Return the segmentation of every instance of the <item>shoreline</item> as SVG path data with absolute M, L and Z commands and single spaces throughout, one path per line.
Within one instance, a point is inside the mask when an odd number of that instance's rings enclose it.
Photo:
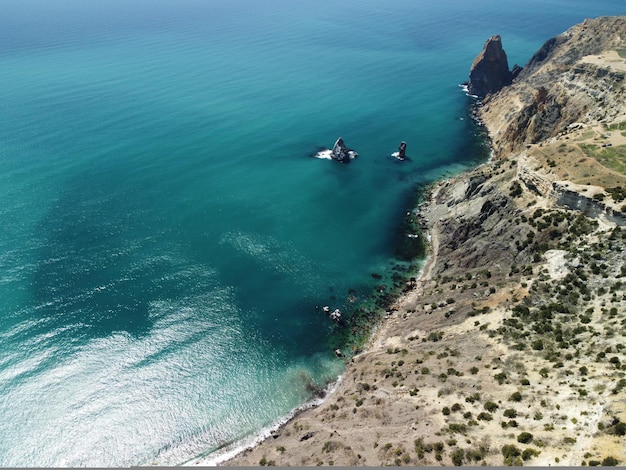
M 253 450 L 278 433 L 300 416 L 317 408 L 332 398 L 339 392 L 344 380 L 352 371 L 355 360 L 374 349 L 377 342 L 383 339 L 389 315 L 382 315 L 372 327 L 372 331 L 358 353 L 350 357 L 346 364 L 344 372 L 334 381 L 327 386 L 323 398 L 314 398 L 298 407 L 275 423 L 263 429 L 254 435 L 244 438 L 210 454 L 213 457 L 194 457 L 181 465 L 186 466 L 227 466 L 229 462 Z M 422 230 L 422 235 L 426 241 L 426 255 L 416 276 L 416 284 L 412 289 L 406 292 L 401 292 L 394 304 L 401 304 L 421 294 L 421 284 L 430 278 L 430 272 L 437 259 L 438 239 L 436 232 L 432 233 L 429 228 L 424 226 L 418 212 L 416 216 Z M 420 212 L 430 205 L 443 185 L 449 183 L 450 176 L 434 181 L 424 188 L 425 199 L 419 206 Z M 463 172 L 451 178 L 457 178 L 467 172 Z M 470 168 L 468 172 L 475 168 Z M 410 275 L 404 280 L 408 280 Z
M 324 396 L 320 398 L 314 398 L 296 408 L 286 415 L 280 418 L 274 423 L 254 434 L 243 438 L 216 450 L 204 456 L 196 456 L 180 464 L 182 466 L 223 466 L 232 460 L 252 450 L 260 445 L 303 414 L 318 407 L 333 397 L 339 390 L 355 358 L 370 351 L 381 334 L 388 316 L 383 316 L 373 325 L 371 333 L 361 350 L 347 361 L 344 372 L 340 375 L 324 389 Z M 426 268 L 431 267 L 435 257 L 431 253 L 431 246 L 428 242 L 428 253 L 416 277 L 418 286 L 425 278 Z M 419 288 L 415 287 L 411 291 L 402 293 L 395 303 L 401 303 Z M 430 237 L 425 234 L 426 239 L 430 241 Z
M 394 306 L 404 304 L 422 293 L 424 283 L 430 278 L 432 270 L 436 263 L 439 246 L 439 238 L 436 231 L 427 225 L 426 219 L 422 215 L 423 211 L 427 212 L 441 189 L 455 179 L 468 174 L 483 165 L 491 163 L 495 157 L 487 127 L 475 117 L 481 104 L 478 100 L 471 100 L 466 111 L 474 126 L 474 130 L 480 132 L 482 142 L 488 149 L 488 156 L 479 163 L 453 175 L 443 173 L 440 178 L 415 189 L 421 193 L 422 201 L 417 201 L 409 211 L 410 216 L 419 227 L 424 244 L 424 254 L 419 270 L 414 276 L 409 273 L 404 273 L 402 281 L 405 286 L 413 276 L 416 282 L 409 290 L 400 288 L 395 298 L 387 307 L 387 313 L 381 313 L 378 318 L 370 327 L 371 329 L 367 338 L 357 349 L 356 354 L 350 354 L 345 363 L 345 368 L 342 374 L 325 388 L 323 398 L 313 398 L 258 432 L 229 444 L 205 456 L 196 456 L 181 464 L 185 466 L 228 466 L 230 462 L 250 452 L 277 434 L 301 415 L 316 409 L 338 393 L 345 377 L 349 375 L 357 358 L 375 349 L 376 343 L 384 339 L 386 325 L 394 312 Z M 464 96 L 472 97 L 464 91 Z
M 297 407 L 290 412 L 258 432 L 228 444 L 224 445 L 204 456 L 200 455 L 192 458 L 180 464 L 182 466 L 219 466 L 256 447 L 271 437 L 303 413 L 319 406 L 325 401 L 331 397 L 341 384 L 344 374 L 341 374 L 323 390 L 325 395 L 320 398 L 314 398 Z
M 194 457 L 180 464 L 182 466 L 223 466 L 234 459 L 254 449 L 273 436 L 304 413 L 318 407 L 331 398 L 337 393 L 343 382 L 344 377 L 349 373 L 349 369 L 356 358 L 371 350 L 383 331 L 386 321 L 390 317 L 382 315 L 372 327 L 372 331 L 358 353 L 350 357 L 345 366 L 344 372 L 340 375 L 323 390 L 324 396 L 320 398 L 313 398 L 299 406 L 273 423 L 258 432 L 226 445 L 208 454 Z M 438 245 L 432 242 L 433 237 L 419 221 L 423 231 L 422 235 L 426 240 L 426 255 L 416 276 L 416 286 L 408 292 L 402 292 L 394 303 L 402 303 L 407 298 L 419 290 L 417 286 L 427 278 L 436 258 L 433 247 Z M 435 191 L 445 182 L 449 180 L 449 176 L 444 179 L 432 182 L 424 188 L 425 200 L 417 207 L 423 208 L 428 206 L 435 195 Z M 435 235 L 434 240 L 438 240 Z
M 323 398 L 316 398 L 298 407 L 275 423 L 256 434 L 232 444 L 218 455 L 211 458 L 193 458 L 183 464 L 185 466 L 257 466 L 261 464 L 240 463 L 241 460 L 273 438 L 275 438 L 298 419 L 312 413 L 321 406 L 337 398 L 346 382 L 357 370 L 359 359 L 380 349 L 381 344 L 389 337 L 391 326 L 397 312 L 393 309 L 387 315 L 382 314 L 372 327 L 371 333 L 358 352 L 347 360 L 345 370 L 337 379 L 329 385 Z M 434 227 L 428 226 L 425 219 L 421 214 L 427 212 L 442 188 L 482 166 L 493 161 L 493 153 L 490 149 L 490 155 L 488 159 L 453 176 L 447 175 L 426 185 L 422 190 L 423 201 L 415 206 L 411 215 L 419 226 L 426 243 L 425 256 L 416 277 L 416 281 L 410 290 L 401 292 L 392 305 L 406 305 L 422 295 L 425 283 L 431 278 L 432 270 L 438 261 L 439 236 Z M 404 280 L 408 282 L 411 276 L 407 275 Z M 267 466 L 275 463 L 268 461 Z M 479 123 L 474 124 L 479 127 Z
M 619 201 L 625 176 L 601 165 L 600 147 L 624 147 L 618 132 L 626 129 L 622 107 L 617 99 L 590 121 L 535 144 L 526 142 L 542 132 L 553 131 L 549 120 L 539 129 L 514 121 L 516 141 L 507 140 L 501 128 L 503 117 L 516 118 L 510 109 L 536 80 L 534 74 L 483 104 L 479 110 L 491 151 L 490 157 L 448 178 L 437 180 L 404 221 L 420 226 L 428 247 L 416 283 L 392 301 L 386 316 L 382 313 L 360 352 L 351 358 L 337 386 L 320 404 L 293 415 L 271 436 L 220 464 L 226 466 L 338 466 L 541 465 L 615 465 L 626 461 L 624 442 L 626 370 L 623 348 L 626 296 L 618 296 L 626 272 L 622 262 L 626 246 L 626 230 L 599 213 L 564 207 L 549 181 L 574 181 L 568 197 L 585 205 L 596 199 L 599 189 L 584 193 L 591 187 L 607 190 L 600 199 Z M 592 20 L 569 30 L 582 37 L 572 45 L 565 43 L 554 54 L 567 54 L 589 35 L 605 34 L 606 48 L 611 48 L 612 22 L 626 28 L 626 17 Z M 594 69 L 574 69 L 591 88 L 604 89 L 603 74 Z M 557 86 L 551 92 L 562 98 L 566 109 L 578 109 L 580 94 L 567 95 Z M 555 73 L 550 62 L 533 74 Z M 606 113 L 616 118 L 596 131 Z M 615 84 L 623 91 L 622 76 L 614 75 Z M 569 80 L 568 70 L 560 71 L 565 81 Z

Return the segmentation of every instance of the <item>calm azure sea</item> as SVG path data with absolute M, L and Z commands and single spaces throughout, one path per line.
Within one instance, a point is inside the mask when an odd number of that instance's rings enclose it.
M 524 64 L 544 41 L 588 17 L 626 13 L 623 0 L 315 0 L 1 0 L 0 38 L 0 466 L 89 466 L 172 465 L 215 456 L 227 445 L 244 441 L 277 423 L 341 374 L 344 363 L 333 355 L 338 327 L 318 309 L 325 305 L 345 311 L 367 298 L 378 281 L 371 273 L 387 276 L 396 268 L 397 232 L 420 186 L 478 164 L 484 156 L 467 113 L 470 100 L 458 86 L 467 79 L 470 64 L 489 36 L 500 33 L 511 64 Z M 360 156 L 348 165 L 311 157 L 321 148 L 331 146 L 340 135 Z M 401 162 L 389 156 L 406 140 L 409 160 Z

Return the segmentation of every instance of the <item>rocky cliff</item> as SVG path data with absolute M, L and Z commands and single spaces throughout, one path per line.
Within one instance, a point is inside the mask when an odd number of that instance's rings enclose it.
M 511 84 L 513 78 L 513 74 L 509 69 L 507 57 L 502 45 L 501 37 L 498 35 L 494 35 L 485 42 L 483 49 L 475 59 L 470 69 L 470 79 L 468 83 L 468 90 L 471 94 L 483 98 L 502 89 L 503 87 Z M 519 68 L 514 67 L 515 73 L 518 73 Z
M 411 466 L 454 465 L 611 465 L 626 464 L 626 230 L 623 226 L 626 203 L 626 123 L 623 87 L 624 59 L 619 54 L 626 46 L 626 17 L 590 19 L 549 41 L 538 51 L 510 85 L 488 95 L 478 113 L 492 137 L 496 157 L 471 172 L 436 184 L 428 201 L 410 214 L 428 233 L 430 255 L 419 280 L 395 286 L 405 292 L 390 309 L 366 350 L 349 359 L 344 376 L 335 391 L 324 401 L 299 414 L 257 446 L 229 461 L 227 465 L 407 465 Z
M 526 145 L 542 142 L 568 131 L 569 126 L 579 123 L 612 122 L 623 116 L 626 102 L 625 87 L 626 68 L 623 60 L 605 61 L 600 56 L 605 53 L 617 55 L 616 51 L 626 45 L 626 17 L 606 17 L 595 19 L 590 19 L 547 41 L 522 69 L 513 84 L 486 101 L 481 115 L 492 123 L 489 128 L 496 153 L 503 154 L 521 149 Z

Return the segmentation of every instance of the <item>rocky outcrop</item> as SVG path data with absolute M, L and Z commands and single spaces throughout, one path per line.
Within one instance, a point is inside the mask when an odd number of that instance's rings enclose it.
M 402 141 L 399 146 L 398 151 L 391 154 L 391 156 L 396 158 L 399 160 L 403 161 L 407 159 L 406 153 L 406 149 L 407 145 L 406 142 Z
M 344 142 L 341 136 L 335 143 L 331 152 L 331 158 L 338 161 L 343 163 L 347 163 L 358 156 L 358 153 L 355 151 L 346 147 Z
M 626 73 L 620 69 L 593 62 L 587 59 L 606 52 L 624 47 L 626 36 L 626 16 L 616 17 L 605 17 L 588 20 L 547 41 L 521 70 L 511 86 L 504 88 L 485 102 L 479 113 L 480 121 L 491 123 L 489 130 L 496 156 L 521 150 L 528 145 L 545 141 L 562 133 L 573 123 L 591 123 L 601 121 L 613 121 L 623 108 Z
M 398 154 L 398 159 L 403 160 L 406 158 L 406 146 L 407 146 L 406 142 L 402 141 L 399 147 Z
M 468 91 L 472 94 L 477 96 L 483 98 L 502 89 L 503 87 L 511 84 L 513 78 L 513 74 L 509 69 L 507 57 L 502 45 L 501 38 L 498 34 L 487 40 L 481 52 L 475 59 L 470 70 L 470 80 L 468 86 Z M 515 72 L 519 73 L 519 67 L 515 67 Z
M 533 165 L 525 158 L 520 157 L 517 166 L 517 178 L 530 190 L 542 197 L 548 197 L 550 193 L 554 179 L 549 176 L 545 171 L 533 169 Z M 536 166 L 536 162 L 532 163 Z
M 538 162 L 525 155 L 520 155 L 517 164 L 517 178 L 530 190 L 536 194 L 551 201 L 555 206 L 562 207 L 577 211 L 592 219 L 601 219 L 618 226 L 626 226 L 626 215 L 607 203 L 594 197 L 599 193 L 603 192 L 603 188 L 588 185 L 582 186 L 574 184 L 568 181 L 557 181 L 554 174 L 541 167 Z
M 568 188 L 568 185 L 561 182 L 552 182 L 552 188 L 553 192 L 552 197 L 554 198 L 556 205 L 574 210 L 579 211 L 587 217 L 594 219 L 602 219 L 621 227 L 626 226 L 626 214 L 617 211 L 603 202 L 584 195 L 579 191 Z

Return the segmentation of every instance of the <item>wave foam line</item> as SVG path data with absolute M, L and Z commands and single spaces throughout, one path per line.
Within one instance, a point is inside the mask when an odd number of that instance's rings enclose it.
M 216 450 L 195 457 L 181 464 L 183 466 L 190 466 L 194 465 L 203 466 L 216 466 L 233 458 L 245 451 L 255 447 L 268 438 L 285 425 L 304 411 L 321 405 L 331 394 L 335 392 L 344 376 L 340 375 L 337 380 L 329 384 L 324 390 L 324 396 L 321 398 L 315 398 L 296 408 L 286 415 L 257 433 L 231 443 L 227 443 Z

